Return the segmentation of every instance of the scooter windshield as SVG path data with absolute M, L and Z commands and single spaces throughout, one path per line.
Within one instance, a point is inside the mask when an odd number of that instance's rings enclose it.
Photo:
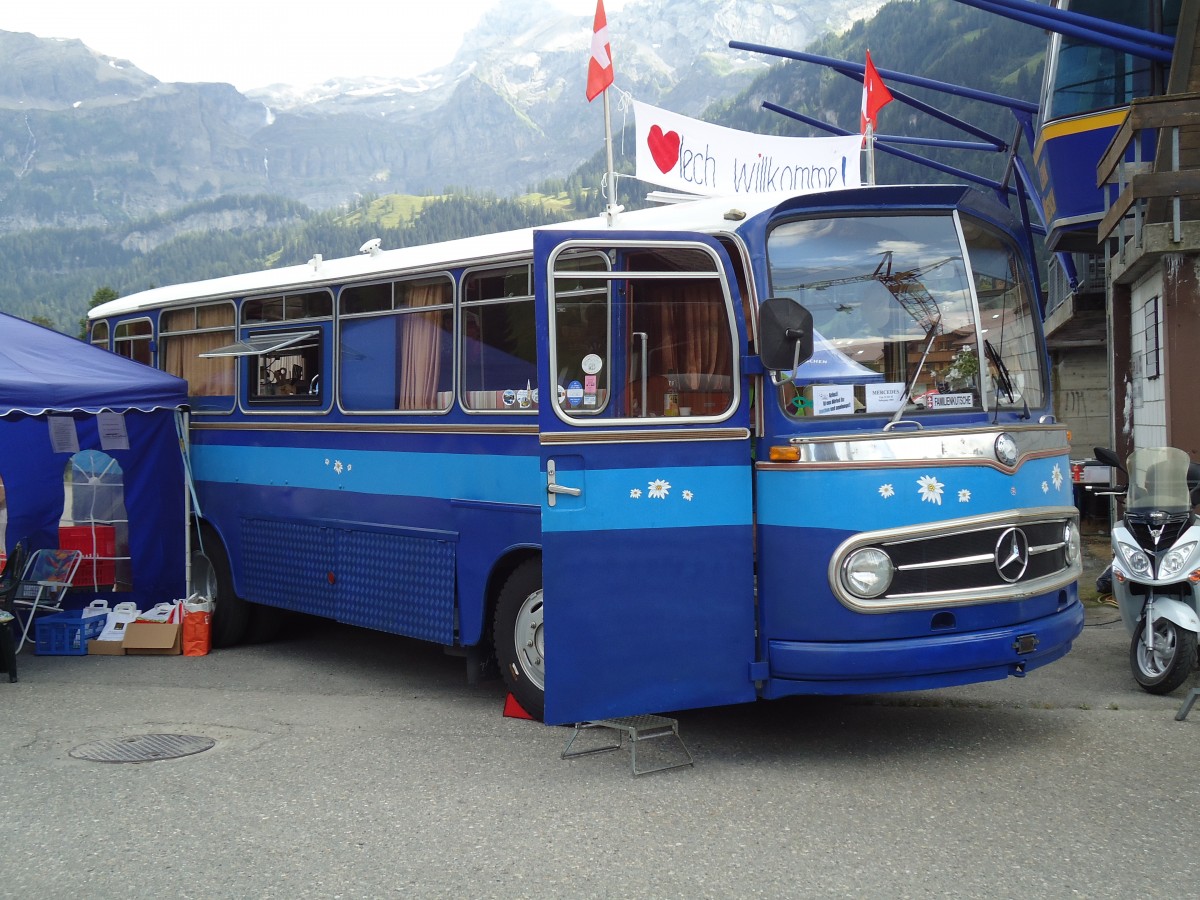
M 1128 457 L 1127 466 L 1129 481 L 1125 507 L 1130 511 L 1155 509 L 1170 513 L 1188 512 L 1191 507 L 1187 478 L 1190 461 L 1187 453 L 1175 447 L 1137 449 Z

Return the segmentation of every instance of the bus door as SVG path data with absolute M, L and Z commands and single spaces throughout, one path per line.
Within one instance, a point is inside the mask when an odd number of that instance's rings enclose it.
M 741 298 L 728 256 L 716 241 L 697 235 L 542 231 L 535 234 L 539 410 L 542 477 L 542 561 L 546 723 L 569 723 L 747 701 L 756 697 L 751 671 L 755 650 L 750 399 L 740 371 L 745 332 Z

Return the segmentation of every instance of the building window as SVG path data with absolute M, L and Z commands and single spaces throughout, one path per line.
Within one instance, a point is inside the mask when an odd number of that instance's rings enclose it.
M 1144 319 L 1144 329 L 1143 333 L 1144 347 L 1144 378 L 1151 380 L 1156 379 L 1161 376 L 1161 354 L 1159 297 L 1155 296 L 1146 302 L 1143 309 Z

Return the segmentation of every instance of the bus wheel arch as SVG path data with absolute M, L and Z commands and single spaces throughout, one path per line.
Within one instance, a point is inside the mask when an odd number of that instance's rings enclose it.
M 251 613 L 251 606 L 236 594 L 227 552 L 217 531 L 206 521 L 198 524 L 199 539 L 192 548 L 191 563 L 191 591 L 213 600 L 212 629 L 212 643 L 214 647 L 228 647 L 241 642 L 245 636 Z
M 542 622 L 542 574 L 540 553 L 522 554 L 504 577 L 495 579 L 499 586 L 495 594 L 493 617 L 493 643 L 497 660 L 506 685 L 519 704 L 534 718 L 542 720 L 544 711 L 545 667 Z

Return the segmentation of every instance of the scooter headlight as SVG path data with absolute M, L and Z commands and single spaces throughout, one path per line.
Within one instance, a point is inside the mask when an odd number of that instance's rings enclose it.
M 848 591 L 855 596 L 862 598 L 874 598 L 884 593 L 890 586 L 894 572 L 894 567 L 887 553 L 877 548 L 867 547 L 852 552 L 843 565 L 843 582 Z
M 1152 569 L 1149 557 L 1140 549 L 1132 545 L 1122 542 L 1118 542 L 1118 549 L 1134 576 L 1143 578 L 1151 575 Z
M 1197 545 L 1197 542 L 1190 542 L 1174 548 L 1167 553 L 1160 564 L 1158 579 L 1172 578 L 1182 572 Z

